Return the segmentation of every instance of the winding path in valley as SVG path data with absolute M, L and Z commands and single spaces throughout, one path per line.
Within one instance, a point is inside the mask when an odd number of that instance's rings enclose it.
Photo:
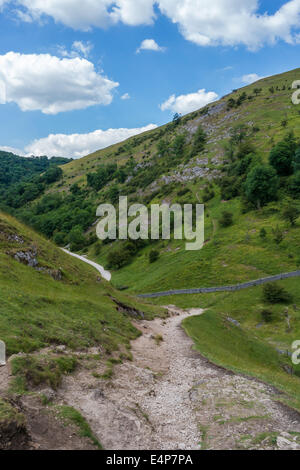
M 105 280 L 110 281 L 111 281 L 111 277 L 112 277 L 110 272 L 105 270 L 104 267 L 86 258 L 86 256 L 83 256 L 73 253 L 70 251 L 66 249 L 62 248 L 62 252 L 63 251 L 71 256 L 76 258 L 94 267 L 101 275 Z
M 151 321 L 144 320 L 135 322 L 136 327 L 143 334 L 132 342 L 132 361 L 125 361 L 121 364 L 115 365 L 112 377 L 105 380 L 101 376 L 105 371 L 105 364 L 98 362 L 93 365 L 93 369 L 82 367 L 74 375 L 66 376 L 59 391 L 58 400 L 79 410 L 89 423 L 94 433 L 107 450 L 185 450 L 208 449 L 267 449 L 300 450 L 300 414 L 279 403 L 279 393 L 273 387 L 255 380 L 236 374 L 214 365 L 195 351 L 192 339 L 187 335 L 182 327 L 182 321 L 191 316 L 205 315 L 205 311 L 200 309 L 183 310 L 171 305 L 165 307 L 169 313 L 168 319 L 157 318 Z M 104 269 L 95 263 L 89 262 L 94 267 L 102 274 Z M 74 255 L 84 262 L 88 262 L 86 258 Z
M 143 334 L 132 342 L 132 350 L 133 360 L 115 366 L 113 375 L 108 381 L 100 378 L 104 370 L 100 363 L 93 372 L 83 368 L 74 375 L 66 377 L 59 393 L 61 402 L 78 409 L 87 420 L 96 436 L 107 450 L 179 450 L 214 449 L 291 449 L 300 450 L 300 415 L 277 402 L 278 394 L 272 387 L 259 382 L 227 371 L 212 364 L 193 349 L 193 341 L 186 334 L 181 325 L 183 320 L 192 315 L 206 315 L 202 309 L 181 310 L 173 306 L 167 306 L 171 317 L 164 319 L 157 318 L 152 321 L 140 321 L 134 324 Z

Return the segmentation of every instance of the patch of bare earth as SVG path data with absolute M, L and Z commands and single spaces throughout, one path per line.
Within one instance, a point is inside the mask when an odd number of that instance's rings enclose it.
M 192 348 L 193 342 L 185 333 L 181 326 L 183 319 L 190 315 L 198 315 L 204 312 L 198 308 L 187 312 L 169 305 L 170 316 L 167 320 L 141 321 L 136 324 L 143 334 L 136 340 L 132 342 L 133 361 L 115 366 L 112 378 L 108 380 L 93 377 L 91 370 L 82 369 L 74 375 L 66 377 L 59 393 L 60 401 L 79 410 L 89 423 L 94 433 L 106 449 L 115 450 L 142 450 L 247 449 L 300 449 L 300 415 L 284 407 L 276 401 L 276 393 L 272 387 L 226 371 L 211 364 Z M 103 368 L 93 372 L 103 373 Z
M 24 426 L 18 426 L 13 421 L 9 423 L 0 423 L 0 450 L 79 450 L 83 449 L 88 450 L 95 450 L 95 447 L 88 438 L 81 437 L 76 426 L 64 423 L 57 415 L 43 405 L 40 396 L 34 394 L 21 397 L 13 397 L 8 394 L 8 390 L 11 378 L 10 365 L 10 360 L 7 365 L 0 368 L 0 397 L 6 400 L 20 413 L 25 416 Z

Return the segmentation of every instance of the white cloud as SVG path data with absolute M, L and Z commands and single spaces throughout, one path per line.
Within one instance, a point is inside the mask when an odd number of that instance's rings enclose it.
M 141 44 L 137 50 L 137 53 L 141 52 L 143 50 L 148 50 L 160 52 L 164 52 L 166 48 L 158 45 L 154 39 L 144 39 Z
M 7 152 L 12 153 L 19 156 L 24 156 L 24 152 L 21 150 L 20 149 L 8 146 L 1 146 L 0 144 L 0 151 L 4 151 Z
M 82 0 L 16 0 L 20 5 L 26 9 L 26 12 L 30 14 L 33 19 L 37 19 L 45 15 L 52 17 L 56 22 L 60 22 L 72 28 L 86 31 L 93 27 L 106 27 L 121 22 L 131 25 L 151 24 L 155 15 L 153 8 L 154 0 L 84 0 L 84 5 Z
M 93 64 L 85 59 L 80 58 L 68 59 L 63 59 L 47 54 L 35 54 L 27 55 L 11 52 L 0 56 L 0 104 L 15 102 L 22 111 L 30 111 L 39 110 L 46 114 L 56 114 L 60 112 L 83 109 L 95 105 L 107 105 L 111 103 L 113 98 L 112 92 L 119 84 L 110 80 L 101 74 L 96 72 Z
M 291 43 L 296 43 L 300 28 L 300 0 L 288 0 L 273 14 L 259 13 L 260 0 L 115 0 L 84 0 L 84 7 L 82 0 L 5 0 L 18 3 L 25 20 L 38 20 L 45 16 L 50 16 L 56 21 L 72 28 L 86 31 L 94 27 L 99 27 L 103 28 L 114 25 L 120 22 L 133 26 L 144 24 L 151 24 L 155 20 L 154 5 L 158 5 L 160 11 L 176 24 L 185 38 L 201 46 L 212 46 L 223 45 L 228 46 L 245 45 L 250 49 L 256 49 L 266 44 L 273 44 L 279 40 Z M 0 0 L 0 5 L 4 3 Z
M 126 93 L 122 95 L 121 98 L 123 100 L 127 100 L 131 99 L 130 95 L 128 94 L 130 93 Z
M 76 52 L 76 51 L 80 54 L 86 58 L 88 58 L 92 49 L 93 49 L 93 44 L 90 42 L 74 41 L 72 45 L 72 49 Z
M 62 45 L 58 45 L 57 48 L 58 54 L 63 57 L 68 58 L 72 58 L 81 57 L 88 58 L 92 49 L 93 49 L 94 45 L 89 41 L 85 42 L 81 41 L 74 41 L 69 52 L 66 47 L 67 46 Z
M 257 75 L 259 74 L 254 73 L 250 73 L 250 74 L 245 75 L 240 78 L 241 82 L 246 84 L 249 85 L 255 82 L 264 78 L 264 77 Z
M 217 100 L 218 96 L 215 92 L 208 92 L 204 89 L 200 89 L 198 92 L 184 95 L 177 96 L 173 95 L 169 97 L 170 98 L 160 105 L 160 109 L 163 111 L 169 110 L 175 113 L 186 114 L 195 111 L 216 100 Z
M 29 145 L 25 149 L 28 154 L 54 156 L 60 156 L 78 158 L 89 154 L 95 151 L 123 141 L 135 135 L 157 128 L 157 126 L 153 124 L 148 124 L 150 125 L 140 128 L 126 129 L 126 128 L 102 130 L 97 130 L 87 134 L 74 134 L 70 135 L 62 134 L 52 134 L 47 137 L 35 141 Z
M 267 43 L 272 44 L 279 40 L 283 40 L 289 43 L 293 42 L 293 29 L 300 30 L 300 0 L 291 0 L 287 2 L 273 15 L 263 14 L 258 14 L 259 0 L 206 0 L 158 0 L 161 11 L 171 19 L 173 23 L 178 24 L 181 32 L 186 39 L 202 46 L 215 46 L 219 45 L 232 46 L 243 44 L 252 49 L 256 49 Z
M 300 0 L 288 0 L 273 14 L 259 13 L 260 0 L 205 0 L 84 0 L 84 9 L 82 0 L 0 0 L 0 7 L 6 2 L 16 2 L 19 6 L 19 17 L 26 21 L 33 20 L 38 20 L 46 16 L 52 17 L 56 21 L 72 28 L 86 31 L 94 27 L 99 27 L 103 28 L 114 25 L 120 22 L 133 26 L 144 24 L 151 24 L 155 20 L 154 5 L 158 4 L 159 10 L 177 25 L 185 38 L 201 46 L 212 46 L 223 45 L 228 46 L 245 45 L 250 49 L 256 49 L 266 44 L 273 44 L 279 40 L 291 43 L 296 43 L 300 27 Z

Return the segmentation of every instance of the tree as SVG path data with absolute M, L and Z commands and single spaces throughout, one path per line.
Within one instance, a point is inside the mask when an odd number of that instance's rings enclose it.
M 183 153 L 186 140 L 186 136 L 184 134 L 180 134 L 178 135 L 177 135 L 173 143 L 173 149 L 175 153 L 176 157 L 181 157 Z
M 75 195 L 77 195 L 81 193 L 81 190 L 78 184 L 79 183 L 77 183 L 73 184 L 70 188 L 70 192 Z
M 219 224 L 223 227 L 228 227 L 232 225 L 233 223 L 233 215 L 231 212 L 227 211 L 223 211 L 219 220 Z
M 275 243 L 279 245 L 279 244 L 283 241 L 284 237 L 283 231 L 280 228 L 278 224 L 272 231 L 274 238 Z
M 47 184 L 50 184 L 57 181 L 61 179 L 63 175 L 63 173 L 62 169 L 56 166 L 54 166 L 48 169 L 42 178 Z
M 151 250 L 149 254 L 149 261 L 150 263 L 154 263 L 159 257 L 159 252 L 156 250 Z
M 164 139 L 162 139 L 158 142 L 157 147 L 158 152 L 162 157 L 169 153 L 170 149 L 170 145 L 169 142 Z
M 273 200 L 276 200 L 279 186 L 279 181 L 275 171 L 272 167 L 265 165 L 258 165 L 254 167 L 249 173 L 245 183 L 245 194 L 248 201 L 256 205 L 258 208 Z
M 270 165 L 276 170 L 278 175 L 283 176 L 289 175 L 293 173 L 293 168 L 292 166 L 294 153 L 289 142 L 285 141 L 281 141 L 271 150 L 269 158 Z
M 293 167 L 294 173 L 300 171 L 300 146 L 296 151 L 294 156 L 292 165 Z
M 289 181 L 288 186 L 288 190 L 291 197 L 296 198 L 300 198 L 300 170 L 292 176 Z
M 269 283 L 264 285 L 263 290 L 263 300 L 266 302 L 274 304 L 284 302 L 288 302 L 292 301 L 292 296 L 283 288 L 277 284 L 275 283 Z
M 192 155 L 194 156 L 200 153 L 204 150 L 205 144 L 207 140 L 207 135 L 203 129 L 202 126 L 199 126 L 194 136 L 193 144 Z
M 177 113 L 175 113 L 173 117 L 173 123 L 177 124 L 176 125 L 180 123 L 181 118 L 181 114 Z
M 66 242 L 66 234 L 62 232 L 57 232 L 54 236 L 53 240 L 55 241 L 53 242 L 59 246 L 64 246 Z
M 261 228 L 260 233 L 260 237 L 262 240 L 266 239 L 267 235 L 267 232 L 265 228 Z
M 129 251 L 125 248 L 124 247 L 120 247 L 110 252 L 107 258 L 108 268 L 117 269 L 119 269 L 127 264 L 131 261 L 131 255 Z
M 77 251 L 81 249 L 85 246 L 86 242 L 85 238 L 83 234 L 83 231 L 81 226 L 77 226 L 73 227 L 69 235 L 69 239 L 70 245 L 71 250 Z
M 290 226 L 295 226 L 296 221 L 300 214 L 298 207 L 297 207 L 291 202 L 284 207 L 282 214 L 283 219 L 287 221 L 292 225 Z
M 265 309 L 263 311 L 262 309 L 261 315 L 263 320 L 267 323 L 268 323 L 272 322 L 273 318 L 273 312 L 269 310 Z
M 231 139 L 232 143 L 237 144 L 241 144 L 247 136 L 248 128 L 246 125 L 242 124 L 241 124 L 234 127 L 231 132 Z

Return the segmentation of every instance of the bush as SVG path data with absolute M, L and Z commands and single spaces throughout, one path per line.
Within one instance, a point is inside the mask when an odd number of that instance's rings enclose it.
M 298 218 L 300 214 L 299 209 L 292 203 L 288 203 L 284 208 L 282 214 L 283 219 L 287 221 L 292 225 L 290 226 L 295 226 L 297 218 Z
M 232 225 L 233 223 L 233 215 L 231 212 L 227 211 L 223 211 L 219 220 L 219 224 L 223 227 L 228 227 Z
M 300 171 L 297 171 L 289 180 L 288 185 L 288 189 L 290 196 L 296 199 L 296 198 L 300 198 Z
M 260 207 L 271 201 L 276 200 L 279 186 L 279 180 L 275 170 L 271 167 L 266 165 L 258 165 L 253 167 L 248 176 L 245 183 L 245 194 L 248 201 L 254 204 L 258 207 Z
M 266 229 L 265 228 L 261 228 L 260 233 L 260 237 L 262 240 L 266 239 L 267 235 Z
M 272 322 L 273 318 L 273 312 L 269 310 L 265 309 L 261 312 L 262 320 L 263 318 L 264 322 L 268 323 Z
M 263 286 L 263 300 L 266 302 L 273 304 L 284 302 L 290 302 L 292 301 L 292 297 L 290 293 L 288 292 L 283 288 L 277 284 L 275 283 L 269 283 Z
M 151 250 L 149 254 L 149 261 L 150 263 L 154 263 L 159 257 L 159 252 L 156 250 Z
M 54 238 L 53 239 L 55 244 L 59 246 L 64 246 L 66 243 L 66 234 L 62 232 L 57 232 L 54 236 Z
M 274 238 L 275 243 L 279 245 L 283 240 L 284 238 L 284 234 L 283 232 L 278 225 L 277 225 L 275 229 L 272 229 L 272 231 Z
M 83 230 L 82 230 L 81 226 L 75 226 L 71 231 L 69 235 L 70 249 L 76 251 L 81 250 L 86 244 L 86 240 L 83 234 Z
M 124 266 L 130 263 L 132 256 L 128 249 L 124 248 L 125 247 L 121 247 L 117 249 L 114 249 L 116 250 L 110 252 L 107 258 L 108 268 L 111 269 L 119 269 Z

